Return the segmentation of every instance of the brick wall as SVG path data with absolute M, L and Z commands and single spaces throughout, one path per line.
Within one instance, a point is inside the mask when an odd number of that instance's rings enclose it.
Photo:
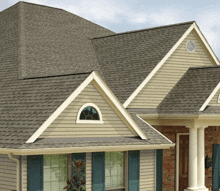
M 163 150 L 163 191 L 175 191 L 175 170 L 176 152 L 175 154 L 176 148 L 174 147 L 172 148 Z M 205 129 L 205 158 L 207 155 L 212 158 L 213 154 L 213 144 L 217 144 L 220 143 L 220 127 L 209 127 Z M 176 133 L 189 133 L 189 129 L 185 127 L 181 126 L 154 126 L 154 127 L 173 142 L 176 143 Z M 205 170 L 205 182 L 206 187 L 210 189 L 210 191 L 212 191 L 212 167 L 211 167 Z
M 170 149 L 164 149 L 163 152 L 163 191 L 174 191 L 175 189 L 175 178 L 176 174 L 175 170 L 176 152 L 175 154 L 176 148 L 177 147 L 173 147 Z M 173 142 L 176 143 L 176 133 L 189 133 L 189 129 L 183 126 L 154 126 L 155 128 L 168 138 Z

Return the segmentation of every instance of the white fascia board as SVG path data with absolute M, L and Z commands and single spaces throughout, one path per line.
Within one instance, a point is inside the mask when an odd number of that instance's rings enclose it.
M 58 107 L 55 111 L 35 132 L 26 142 L 27 143 L 33 143 L 47 128 L 63 111 L 81 92 L 93 79 L 93 77 L 92 72 L 81 84 L 64 102 Z
M 162 149 L 170 149 L 171 147 L 175 147 L 175 143 L 171 144 L 165 144 L 145 145 L 126 145 L 112 146 L 108 146 L 80 147 L 76 147 L 56 148 L 51 148 L 31 149 L 16 149 L 0 148 L 0 154 L 6 154 L 10 153 L 13 155 L 39 155 L 62 154 L 78 153 L 93 152 L 115 152 L 120 151 L 139 150 L 143 150 Z
M 115 105 L 119 110 L 121 113 L 133 128 L 142 139 L 147 139 L 147 137 L 141 130 L 131 117 L 129 115 L 126 110 L 114 95 L 108 87 L 102 80 L 99 76 L 94 70 L 83 82 L 64 102 L 59 106 L 56 110 L 35 132 L 26 142 L 27 143 L 33 143 L 47 128 L 64 110 L 82 91 L 92 80 L 95 80 L 98 84 L 103 90 L 109 98 Z
M 212 99 L 219 89 L 220 87 L 220 81 L 218 84 L 210 95 L 199 110 L 199 111 L 203 111 L 208 104 Z
M 173 142 L 161 133 L 149 124 L 145 121 L 138 115 L 136 115 L 138 118 L 149 126 L 155 131 L 159 134 L 166 139 L 172 144 L 173 144 Z
M 94 71 L 92 74 L 94 79 L 103 90 L 109 98 L 121 113 L 130 124 L 137 133 L 142 139 L 147 139 L 147 136 L 142 131 L 136 123 L 128 113 L 126 109 L 123 106 L 118 100 L 112 92 L 108 87 L 102 80 L 100 76 Z
M 183 35 L 177 42 L 170 50 L 165 56 L 157 65 L 145 79 L 138 87 L 130 96 L 124 103 L 123 105 L 126 109 L 127 107 L 136 96 L 150 80 L 154 75 L 161 67 L 173 53 L 177 48 L 183 41 L 194 28 L 194 22 L 187 30 Z
M 200 30 L 196 23 L 193 23 L 194 27 L 195 30 L 204 44 L 208 51 L 209 52 L 216 63 L 218 65 L 220 65 L 219 61 L 217 57 L 209 44 Z

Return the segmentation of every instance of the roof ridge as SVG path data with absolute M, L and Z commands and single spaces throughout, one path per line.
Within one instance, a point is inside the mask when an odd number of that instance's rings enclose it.
M 47 8 L 58 9 L 64 11 L 66 11 L 64 9 L 50 6 L 45 5 L 41 4 L 28 2 L 24 1 L 20 1 L 15 4 L 23 3 L 30 4 L 38 6 L 42 6 Z
M 189 21 L 187 22 L 179 23 L 167 25 L 160 26 L 147 28 L 143 29 L 135 30 L 124 32 L 114 34 L 105 36 L 92 38 L 93 39 L 97 39 L 102 38 L 115 36 L 120 35 L 133 33 L 140 32 L 144 31 L 157 29 L 162 28 L 170 27 L 175 26 L 188 24 L 196 22 L 194 21 Z
M 206 66 L 194 67 L 190 67 L 189 70 L 200 69 L 214 68 L 220 68 L 220 65 L 215 65 L 217 66 Z
M 77 17 L 93 24 L 108 30 L 114 33 L 115 33 L 115 32 L 102 26 L 87 19 L 75 14 L 75 13 L 70 12 L 62 8 L 61 8 L 50 6 L 45 5 L 41 4 L 33 3 L 24 1 L 20 1 L 17 3 L 15 4 L 24 3 L 33 5 L 45 7 L 46 8 L 55 9 L 66 12 L 66 13 L 71 14 Z
M 79 73 L 66 74 L 54 75 L 48 76 L 34 77 L 28 77 L 20 79 L 18 80 L 22 80 L 35 79 L 48 78 L 57 77 L 67 76 L 76 75 L 81 75 L 90 74 L 94 71 L 89 71 L 91 72 Z

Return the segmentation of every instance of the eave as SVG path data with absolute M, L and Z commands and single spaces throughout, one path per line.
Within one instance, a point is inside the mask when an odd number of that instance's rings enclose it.
M 13 155 L 30 155 L 57 154 L 63 154 L 76 153 L 95 152 L 113 152 L 120 151 L 139 150 L 143 150 L 162 149 L 170 149 L 170 148 L 175 146 L 174 142 L 173 144 L 165 144 L 145 145 L 132 145 L 112 146 L 106 146 L 86 147 L 78 147 L 58 148 L 52 148 L 32 149 L 14 149 L 0 148 L 0 153 L 2 154 L 6 154 L 10 153 Z

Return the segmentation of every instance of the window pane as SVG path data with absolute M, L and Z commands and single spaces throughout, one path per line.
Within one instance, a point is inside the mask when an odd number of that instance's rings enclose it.
M 106 153 L 105 154 L 105 185 L 106 189 L 111 188 L 123 187 L 124 185 L 124 153 L 122 152 L 108 152 Z
M 67 174 L 67 166 L 68 164 L 67 155 L 44 155 L 44 165 L 43 169 L 44 173 L 44 190 L 47 191 L 55 191 L 64 190 L 62 189 L 66 186 Z
M 89 106 L 85 108 L 84 108 L 80 115 L 80 119 L 87 120 L 99 120 L 99 116 L 98 113 L 95 108 L 94 108 L 90 106 Z

